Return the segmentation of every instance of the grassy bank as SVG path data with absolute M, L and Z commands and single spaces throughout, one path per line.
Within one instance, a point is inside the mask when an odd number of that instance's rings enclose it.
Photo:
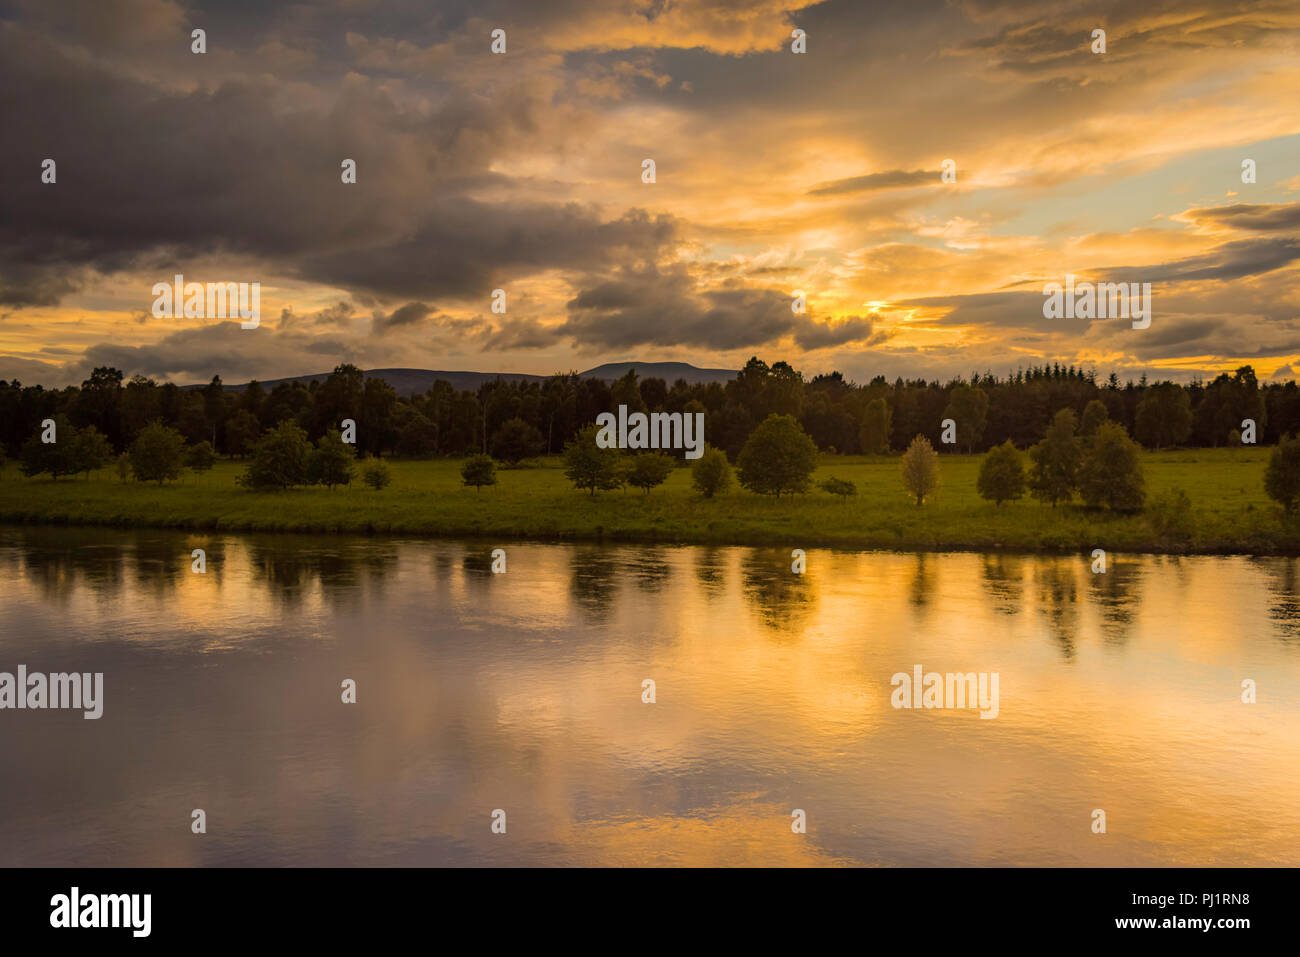
M 106 471 L 85 478 L 25 479 L 12 463 L 0 476 L 0 521 L 239 530 L 464 535 L 540 539 L 598 539 L 805 546 L 822 545 L 916 549 L 999 548 L 1030 551 L 1105 548 L 1126 551 L 1300 553 L 1300 522 L 1282 522 L 1279 510 L 1263 493 L 1262 478 L 1269 449 L 1233 449 L 1143 453 L 1149 497 L 1174 488 L 1184 489 L 1192 503 L 1188 535 L 1161 535 L 1146 515 L 1119 516 L 1075 506 L 1052 508 L 1028 499 L 997 507 L 977 497 L 975 486 L 981 456 L 946 455 L 941 458 L 941 488 L 923 508 L 911 504 L 901 488 L 898 457 L 824 457 L 814 481 L 833 475 L 854 481 L 859 492 L 845 503 L 822 492 L 778 500 L 738 490 L 708 501 L 691 490 L 689 470 L 677 469 L 665 484 L 647 495 L 635 489 L 590 496 L 572 489 L 555 459 L 534 468 L 499 471 L 499 485 L 479 492 L 461 487 L 458 461 L 393 461 L 393 486 L 378 493 L 359 484 L 345 489 L 310 488 L 278 493 L 254 493 L 235 487 L 240 463 L 222 463 L 206 476 L 163 485 L 122 482 Z

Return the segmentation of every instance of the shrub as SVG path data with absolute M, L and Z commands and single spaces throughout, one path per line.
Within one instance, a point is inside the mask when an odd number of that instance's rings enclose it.
M 75 471 L 87 473 L 106 467 L 113 458 L 113 448 L 107 438 L 95 426 L 88 426 L 77 431 L 73 437 L 71 451 L 71 465 Z
M 352 445 L 344 442 L 340 431 L 331 429 L 318 439 L 315 447 L 308 455 L 307 479 L 310 483 L 324 485 L 331 490 L 337 485 L 349 485 L 354 477 L 355 450 Z
M 630 467 L 627 472 L 627 480 L 630 485 L 642 488 L 647 495 L 649 490 L 665 482 L 676 464 L 672 457 L 662 453 L 643 453 L 633 457 Z
M 196 473 L 204 472 L 212 469 L 216 460 L 216 453 L 209 441 L 203 441 L 190 446 L 184 453 L 184 464 Z
M 362 471 L 363 482 L 378 492 L 392 483 L 391 473 L 387 463 L 377 457 L 366 461 Z
M 77 471 L 73 447 L 75 442 L 76 430 L 64 414 L 53 415 L 54 428 L 53 437 L 55 441 L 48 443 L 41 440 L 45 429 L 32 436 L 22 445 L 19 455 L 20 471 L 27 476 L 34 476 L 48 472 L 56 481 L 61 475 L 72 474 Z
M 848 496 L 856 494 L 857 490 L 855 485 L 850 481 L 837 478 L 832 476 L 820 483 L 819 487 L 830 494 L 840 496 L 843 503 L 846 502 Z
M 134 476 L 141 481 L 156 481 L 160 484 L 165 480 L 178 478 L 182 469 L 185 443 L 181 433 L 154 420 L 142 429 L 129 449 L 130 460 Z
M 285 420 L 269 431 L 252 447 L 251 457 L 246 472 L 237 481 L 241 486 L 252 489 L 290 488 L 308 483 L 308 466 L 311 449 L 305 431 L 291 421 Z
M 482 487 L 497 484 L 496 465 L 490 455 L 480 454 L 471 457 L 464 463 L 461 469 L 462 482 L 466 486 L 474 486 L 480 493 Z
M 1300 500 L 1300 437 L 1289 435 L 1282 439 L 1272 453 L 1265 471 L 1264 484 L 1266 493 L 1283 507 L 1289 514 Z
M 493 435 L 491 446 L 493 455 L 512 466 L 524 459 L 537 454 L 541 449 L 545 440 L 538 430 L 521 418 L 516 417 L 502 424 Z
M 725 453 L 719 449 L 709 447 L 704 450 L 702 456 L 692 465 L 692 486 L 708 498 L 725 491 L 730 486 L 732 479 L 732 470 Z

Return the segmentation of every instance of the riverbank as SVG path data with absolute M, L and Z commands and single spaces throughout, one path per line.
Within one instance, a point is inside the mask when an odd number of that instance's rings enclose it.
M 1300 554 L 1300 521 L 1285 522 L 1263 491 L 1262 476 L 1270 449 L 1232 449 L 1142 453 L 1149 500 L 1178 487 L 1192 502 L 1184 531 L 1161 529 L 1150 514 L 1120 515 L 1075 506 L 1052 508 L 1028 499 L 997 507 L 977 497 L 976 480 L 981 456 L 943 455 L 940 490 L 922 508 L 910 503 L 900 484 L 898 457 L 823 457 L 814 481 L 833 476 L 853 481 L 858 493 L 844 501 L 820 491 L 778 500 L 737 489 L 710 501 L 691 490 L 689 469 L 676 469 L 665 484 L 647 495 L 636 489 L 588 495 L 571 488 L 556 458 L 533 468 L 498 470 L 499 485 L 478 492 L 460 485 L 460 460 L 392 461 L 393 485 L 379 493 L 359 484 L 339 489 L 310 488 L 283 492 L 249 492 L 234 485 L 244 466 L 236 462 L 221 462 L 211 473 L 163 485 L 121 481 L 106 469 L 87 478 L 27 479 L 11 462 L 0 477 L 0 522 L 282 532 L 481 536 L 499 539 L 640 541 L 644 542 L 955 550 L 1074 551 L 1099 547 L 1127 552 Z

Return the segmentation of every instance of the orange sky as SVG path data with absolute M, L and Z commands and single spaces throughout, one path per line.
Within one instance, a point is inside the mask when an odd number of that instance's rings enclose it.
M 25 92 L 0 106 L 6 138 L 3 173 L 16 215 L 0 231 L 0 376 L 50 384 L 80 381 L 95 364 L 182 382 L 307 374 L 338 364 L 546 373 L 630 358 L 737 367 L 751 354 L 790 361 L 808 375 L 837 368 L 862 382 L 874 374 L 939 377 L 1053 361 L 1186 379 L 1251 362 L 1264 379 L 1300 369 L 1300 58 L 1300 9 L 1290 3 L 1091 4 L 978 2 L 870 4 L 674 3 L 440 4 L 367 0 L 239 11 L 159 0 L 24 4 L 0 28 L 5 87 Z M 1152 326 L 1044 319 L 1042 285 L 1065 276 L 1152 282 Z M 255 331 L 213 319 L 154 319 L 152 285 L 179 272 L 192 282 L 260 281 L 263 322 Z M 57 184 L 39 183 L 43 158 L 59 161 Z M 339 182 L 341 159 L 357 159 L 357 184 Z M 190 52 L 193 28 L 207 29 L 207 54 Z M 490 32 L 505 29 L 507 53 L 490 53 Z M 807 31 L 807 53 L 791 52 L 792 29 Z M 489 310 L 494 288 L 507 292 L 505 315 Z M 1091 52 L 1093 29 L 1106 29 L 1106 53 Z M 655 159 L 656 183 L 642 183 L 643 159 Z M 795 291 L 807 293 L 807 314 L 790 311 Z M 944 160 L 955 162 L 956 183 L 940 181 Z M 1256 163 L 1256 183 L 1241 182 L 1245 159 Z

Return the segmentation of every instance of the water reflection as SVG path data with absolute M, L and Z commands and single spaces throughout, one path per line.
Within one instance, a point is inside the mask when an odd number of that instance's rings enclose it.
M 1120 645 L 1129 638 L 1139 609 L 1138 590 L 1141 580 L 1140 566 L 1134 561 L 1109 562 L 1106 572 L 1091 574 L 1089 588 L 1091 602 L 1097 607 L 1102 619 L 1101 633 L 1106 640 Z
M 817 573 L 795 573 L 792 568 L 791 550 L 771 549 L 746 549 L 741 559 L 741 575 L 744 594 L 750 601 L 759 618 L 777 637 L 795 639 L 812 611 L 816 600 L 816 591 L 811 580 Z
M 94 723 L 63 712 L 0 711 L 0 864 L 815 864 L 1300 864 L 1300 607 L 1295 559 L 1111 557 L 1106 575 L 1092 575 L 1087 556 L 808 552 L 806 573 L 793 574 L 789 549 L 507 544 L 508 573 L 491 573 L 493 543 L 0 528 L 0 669 L 104 671 L 106 716 Z M 890 707 L 891 675 L 919 663 L 935 671 L 999 672 L 1001 713 L 991 722 L 965 710 L 903 711 Z M 202 843 L 188 840 L 188 810 L 201 805 L 222 823 Z M 1086 810 L 1102 805 L 1122 827 L 1105 843 L 1091 838 Z M 494 840 L 485 815 L 496 806 L 509 810 L 510 840 Z M 790 808 L 809 810 L 810 833 L 790 841 Z M 1242 677 L 1258 682 L 1259 704 L 1239 702 Z M 358 704 L 339 702 L 341 678 L 357 681 Z M 207 574 L 191 572 L 192 549 L 207 551 Z M 656 682 L 656 704 L 642 703 L 644 679 Z
M 1070 660 L 1075 656 L 1079 619 L 1077 574 L 1078 559 L 1044 558 L 1035 566 L 1035 580 L 1040 614 L 1049 632 L 1059 645 L 1063 657 Z
M 983 582 L 992 604 L 997 612 L 1007 615 L 1017 614 L 1021 609 L 1024 593 L 1024 571 L 1026 563 L 1024 559 L 1018 556 L 999 554 L 985 554 L 981 558 Z
M 1263 560 L 1258 563 L 1268 579 L 1269 616 L 1282 640 L 1293 643 L 1300 643 L 1300 559 L 1289 558 L 1285 559 Z

